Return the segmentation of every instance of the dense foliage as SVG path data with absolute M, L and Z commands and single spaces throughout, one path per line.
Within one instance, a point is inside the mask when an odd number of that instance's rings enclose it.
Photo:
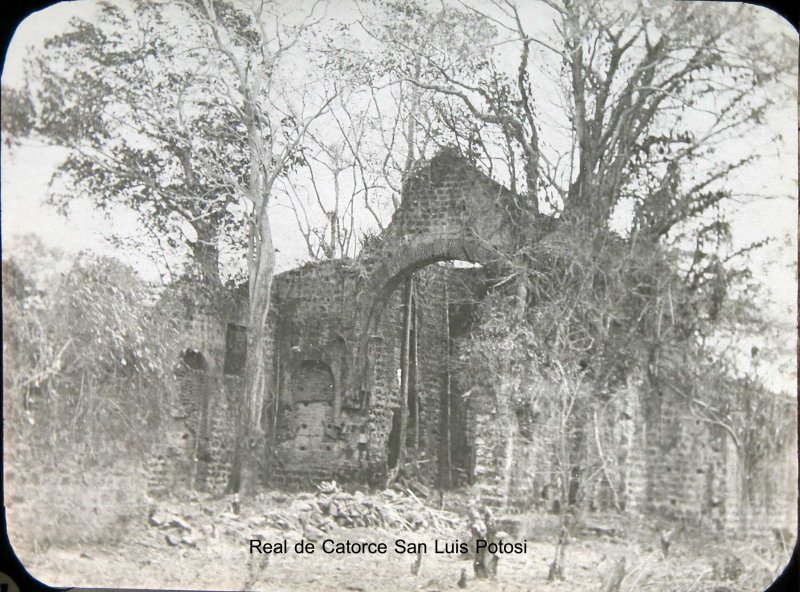
M 130 268 L 107 258 L 84 255 L 79 257 L 58 284 L 45 290 L 39 288 L 12 259 L 3 260 L 4 407 L 7 452 L 12 456 L 46 463 L 71 458 L 108 460 L 121 453 L 144 452 L 157 434 L 166 409 L 167 397 L 173 386 L 173 375 L 177 358 L 176 347 L 177 326 L 164 300 L 157 307 L 152 293 Z
M 566 221 L 523 251 L 529 287 L 524 315 L 518 316 L 517 292 L 505 286 L 492 292 L 478 306 L 472 330 L 457 342 L 454 375 L 460 391 L 473 398 L 486 395 L 508 417 L 516 417 L 518 434 L 525 440 L 536 441 L 552 462 L 534 468 L 539 472 L 556 471 L 562 509 L 580 503 L 596 478 L 606 479 L 618 510 L 619 452 L 612 436 L 621 411 L 628 413 L 625 398 L 631 387 L 642 392 L 644 402 L 670 398 L 690 417 L 731 438 L 747 477 L 775 462 L 791 445 L 796 430 L 789 414 L 792 398 L 766 389 L 758 374 L 758 349 L 744 353 L 740 343 L 720 340 L 720 334 L 735 333 L 740 339 L 770 331 L 770 320 L 752 308 L 753 294 L 746 265 L 715 277 L 709 285 L 691 280 L 691 274 L 680 273 L 681 253 L 663 246 L 623 239 L 613 233 Z

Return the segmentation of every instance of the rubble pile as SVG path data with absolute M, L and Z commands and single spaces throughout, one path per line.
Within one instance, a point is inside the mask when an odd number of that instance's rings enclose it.
M 427 506 L 411 493 L 402 493 L 391 489 L 387 489 L 374 496 L 367 496 L 358 491 L 353 494 L 337 491 L 329 493 L 318 492 L 315 501 L 319 512 L 324 516 L 329 517 L 340 526 L 347 528 L 373 526 L 380 526 L 395 530 L 418 531 L 447 531 L 457 527 L 463 521 L 454 513 L 434 509 Z
M 326 533 L 336 528 L 382 528 L 395 531 L 450 533 L 463 527 L 463 519 L 456 513 L 426 506 L 413 492 L 390 489 L 371 494 L 356 491 L 352 493 L 339 490 L 334 482 L 319 485 L 317 493 L 302 493 L 289 496 L 276 492 L 262 494 L 241 504 L 241 509 L 229 499 L 194 499 L 185 503 L 172 503 L 168 505 L 152 506 L 148 518 L 151 534 L 173 546 L 196 547 L 198 541 L 223 535 L 235 538 L 257 537 L 270 531 L 302 532 L 310 528 Z M 238 512 L 232 511 L 232 504 Z
M 283 530 L 299 528 L 301 518 L 326 533 L 334 524 L 344 528 L 380 527 L 406 531 L 448 531 L 458 527 L 461 522 L 457 514 L 432 508 L 426 505 L 410 491 L 403 492 L 392 489 L 387 489 L 375 494 L 365 494 L 359 491 L 352 493 L 339 490 L 334 483 L 324 483 L 319 486 L 316 494 L 297 494 L 286 508 L 265 513 L 268 522 L 271 526 Z
M 165 511 L 152 508 L 148 517 L 148 525 L 157 529 L 163 533 L 163 537 L 169 546 L 179 546 L 196 547 L 198 538 L 191 525 L 177 513 L 173 511 Z

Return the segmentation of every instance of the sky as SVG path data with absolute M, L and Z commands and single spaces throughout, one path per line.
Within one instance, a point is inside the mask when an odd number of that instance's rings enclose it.
M 21 145 L 10 148 L 4 143 L 2 149 L 2 236 L 4 257 L 12 253 L 14 241 L 27 234 L 37 235 L 44 244 L 72 253 L 86 249 L 122 259 L 133 266 L 149 281 L 159 281 L 158 268 L 143 253 L 127 250 L 122 252 L 106 240 L 110 236 L 135 236 L 140 232 L 134 215 L 122 210 L 115 211 L 111 217 L 104 217 L 85 203 L 76 202 L 68 218 L 64 217 L 46 204 L 51 176 L 65 155 L 63 150 L 24 140 Z M 776 317 L 786 319 L 787 326 L 794 327 L 796 317 L 797 271 L 797 113 L 795 105 L 787 105 L 786 109 L 773 114 L 767 121 L 768 131 L 782 134 L 785 139 L 774 148 L 774 157 L 744 171 L 735 181 L 742 192 L 784 196 L 768 200 L 754 200 L 741 206 L 733 215 L 733 246 L 741 246 L 770 236 L 776 240 L 754 258 L 754 266 L 769 298 L 765 305 Z M 3 72 L 3 83 L 15 86 L 24 78 L 23 62 L 29 47 L 37 47 L 43 39 L 63 31 L 69 18 L 74 15 L 90 19 L 96 5 L 90 0 L 81 0 L 56 5 L 30 16 L 19 27 L 11 43 Z M 289 269 L 300 263 L 307 254 L 298 234 L 294 217 L 278 200 L 270 207 L 279 271 Z M 763 8 L 766 26 L 789 27 L 788 23 Z M 747 150 L 754 139 L 743 139 L 738 149 Z M 533 15 L 529 15 L 531 28 L 539 26 Z M 794 381 L 792 377 L 784 386 L 793 389 Z M 794 334 L 787 331 L 787 339 L 794 341 Z M 334 8 L 345 5 L 336 2 Z

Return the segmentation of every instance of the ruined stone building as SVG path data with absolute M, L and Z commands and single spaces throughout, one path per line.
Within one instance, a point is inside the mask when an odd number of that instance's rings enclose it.
M 311 487 L 322 480 L 380 484 L 403 459 L 421 481 L 445 487 L 467 487 L 499 507 L 553 509 L 551 459 L 543 453 L 534 429 L 525 426 L 512 409 L 488 393 L 465 393 L 449 373 L 453 340 L 467 333 L 471 308 L 487 291 L 487 271 L 513 248 L 508 209 L 514 195 L 453 153 L 444 152 L 427 162 L 419 163 L 405 183 L 401 203 L 388 227 L 355 259 L 329 260 L 307 264 L 274 277 L 268 344 L 273 406 L 264 413 L 274 440 L 262 479 L 270 487 Z M 614 506 L 627 511 L 658 511 L 686 517 L 701 517 L 720 529 L 758 523 L 783 524 L 791 520 L 797 480 L 792 439 L 786 442 L 785 462 L 763 475 L 745 476 L 731 436 L 692 417 L 684 402 L 665 394 L 653 398 L 633 379 L 613 398 L 611 427 L 601 437 L 614 444 L 613 475 L 595 475 L 585 487 L 589 506 L 600 510 Z M 232 411 L 243 366 L 246 343 L 242 307 L 230 306 L 225 314 L 195 313 L 187 322 L 181 398 L 175 402 L 169 437 L 153 465 L 152 489 L 186 486 L 223 493 L 231 463 Z M 763 481 L 744 494 L 745 483 Z M 467 261 L 479 266 L 452 265 L 452 261 Z

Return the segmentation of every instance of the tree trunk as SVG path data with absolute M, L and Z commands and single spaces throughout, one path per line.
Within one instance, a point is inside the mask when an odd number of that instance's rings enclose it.
M 403 331 L 403 339 L 401 351 L 401 407 L 400 430 L 400 437 L 397 467 L 399 474 L 403 469 L 406 458 L 407 447 L 408 407 L 410 352 L 411 311 L 413 287 L 413 275 L 406 280 L 405 293 L 405 305 Z
M 414 83 L 412 87 L 411 103 L 409 107 L 409 119 L 407 125 L 407 152 L 403 172 L 404 177 L 408 174 L 412 167 L 415 159 L 415 130 L 417 113 L 419 106 L 419 87 Z M 414 79 L 416 83 L 420 80 L 421 72 L 421 55 L 417 54 L 415 61 L 415 68 Z
M 569 541 L 569 535 L 568 518 L 566 512 L 566 504 L 562 503 L 561 512 L 561 525 L 553 562 L 549 566 L 547 581 L 564 580 L 564 571 L 566 547 Z
M 418 359 L 418 347 L 419 331 L 416 305 L 416 301 L 413 294 L 408 304 L 412 306 L 411 315 L 411 325 L 413 328 L 413 339 L 410 340 L 409 346 L 411 349 L 409 375 L 409 395 L 414 402 L 413 417 L 414 424 L 413 443 L 414 452 L 418 457 L 420 445 L 420 409 L 418 377 L 419 360 Z
M 197 238 L 191 246 L 192 250 L 192 256 L 197 265 L 204 285 L 212 289 L 218 289 L 221 285 L 219 271 L 219 253 L 217 243 L 217 236 L 213 229 L 206 225 L 200 224 L 195 224 L 194 228 L 197 234 Z
M 517 278 L 515 301 L 515 316 L 517 321 L 520 322 L 524 319 L 527 307 L 528 288 L 527 271 L 521 270 Z
M 446 281 L 444 287 L 444 332 L 447 344 L 444 351 L 445 363 L 444 390 L 443 388 L 440 401 L 441 411 L 441 421 L 442 437 L 440 441 L 439 487 L 443 489 L 452 487 L 453 478 L 452 473 L 452 403 L 450 362 L 451 358 L 451 338 L 449 304 L 449 293 Z
M 265 341 L 274 267 L 274 251 L 267 212 L 262 211 L 258 224 L 259 239 L 256 246 L 250 273 L 250 285 L 249 318 L 247 338 L 248 343 L 245 367 L 245 381 L 241 403 L 237 416 L 235 453 L 229 489 L 246 494 L 253 493 L 258 483 L 259 468 L 263 465 L 266 450 L 267 432 L 262 425 L 261 419 L 269 378 L 269 354 Z
M 578 172 L 577 177 L 569 190 L 569 198 L 565 208 L 565 213 L 581 212 L 589 208 L 589 203 L 594 197 L 591 192 L 595 162 L 591 134 L 589 127 L 586 98 L 586 73 L 584 69 L 584 58 L 581 40 L 580 5 L 571 5 L 564 19 L 565 31 L 568 39 L 569 61 L 574 111 L 573 123 L 578 144 Z

